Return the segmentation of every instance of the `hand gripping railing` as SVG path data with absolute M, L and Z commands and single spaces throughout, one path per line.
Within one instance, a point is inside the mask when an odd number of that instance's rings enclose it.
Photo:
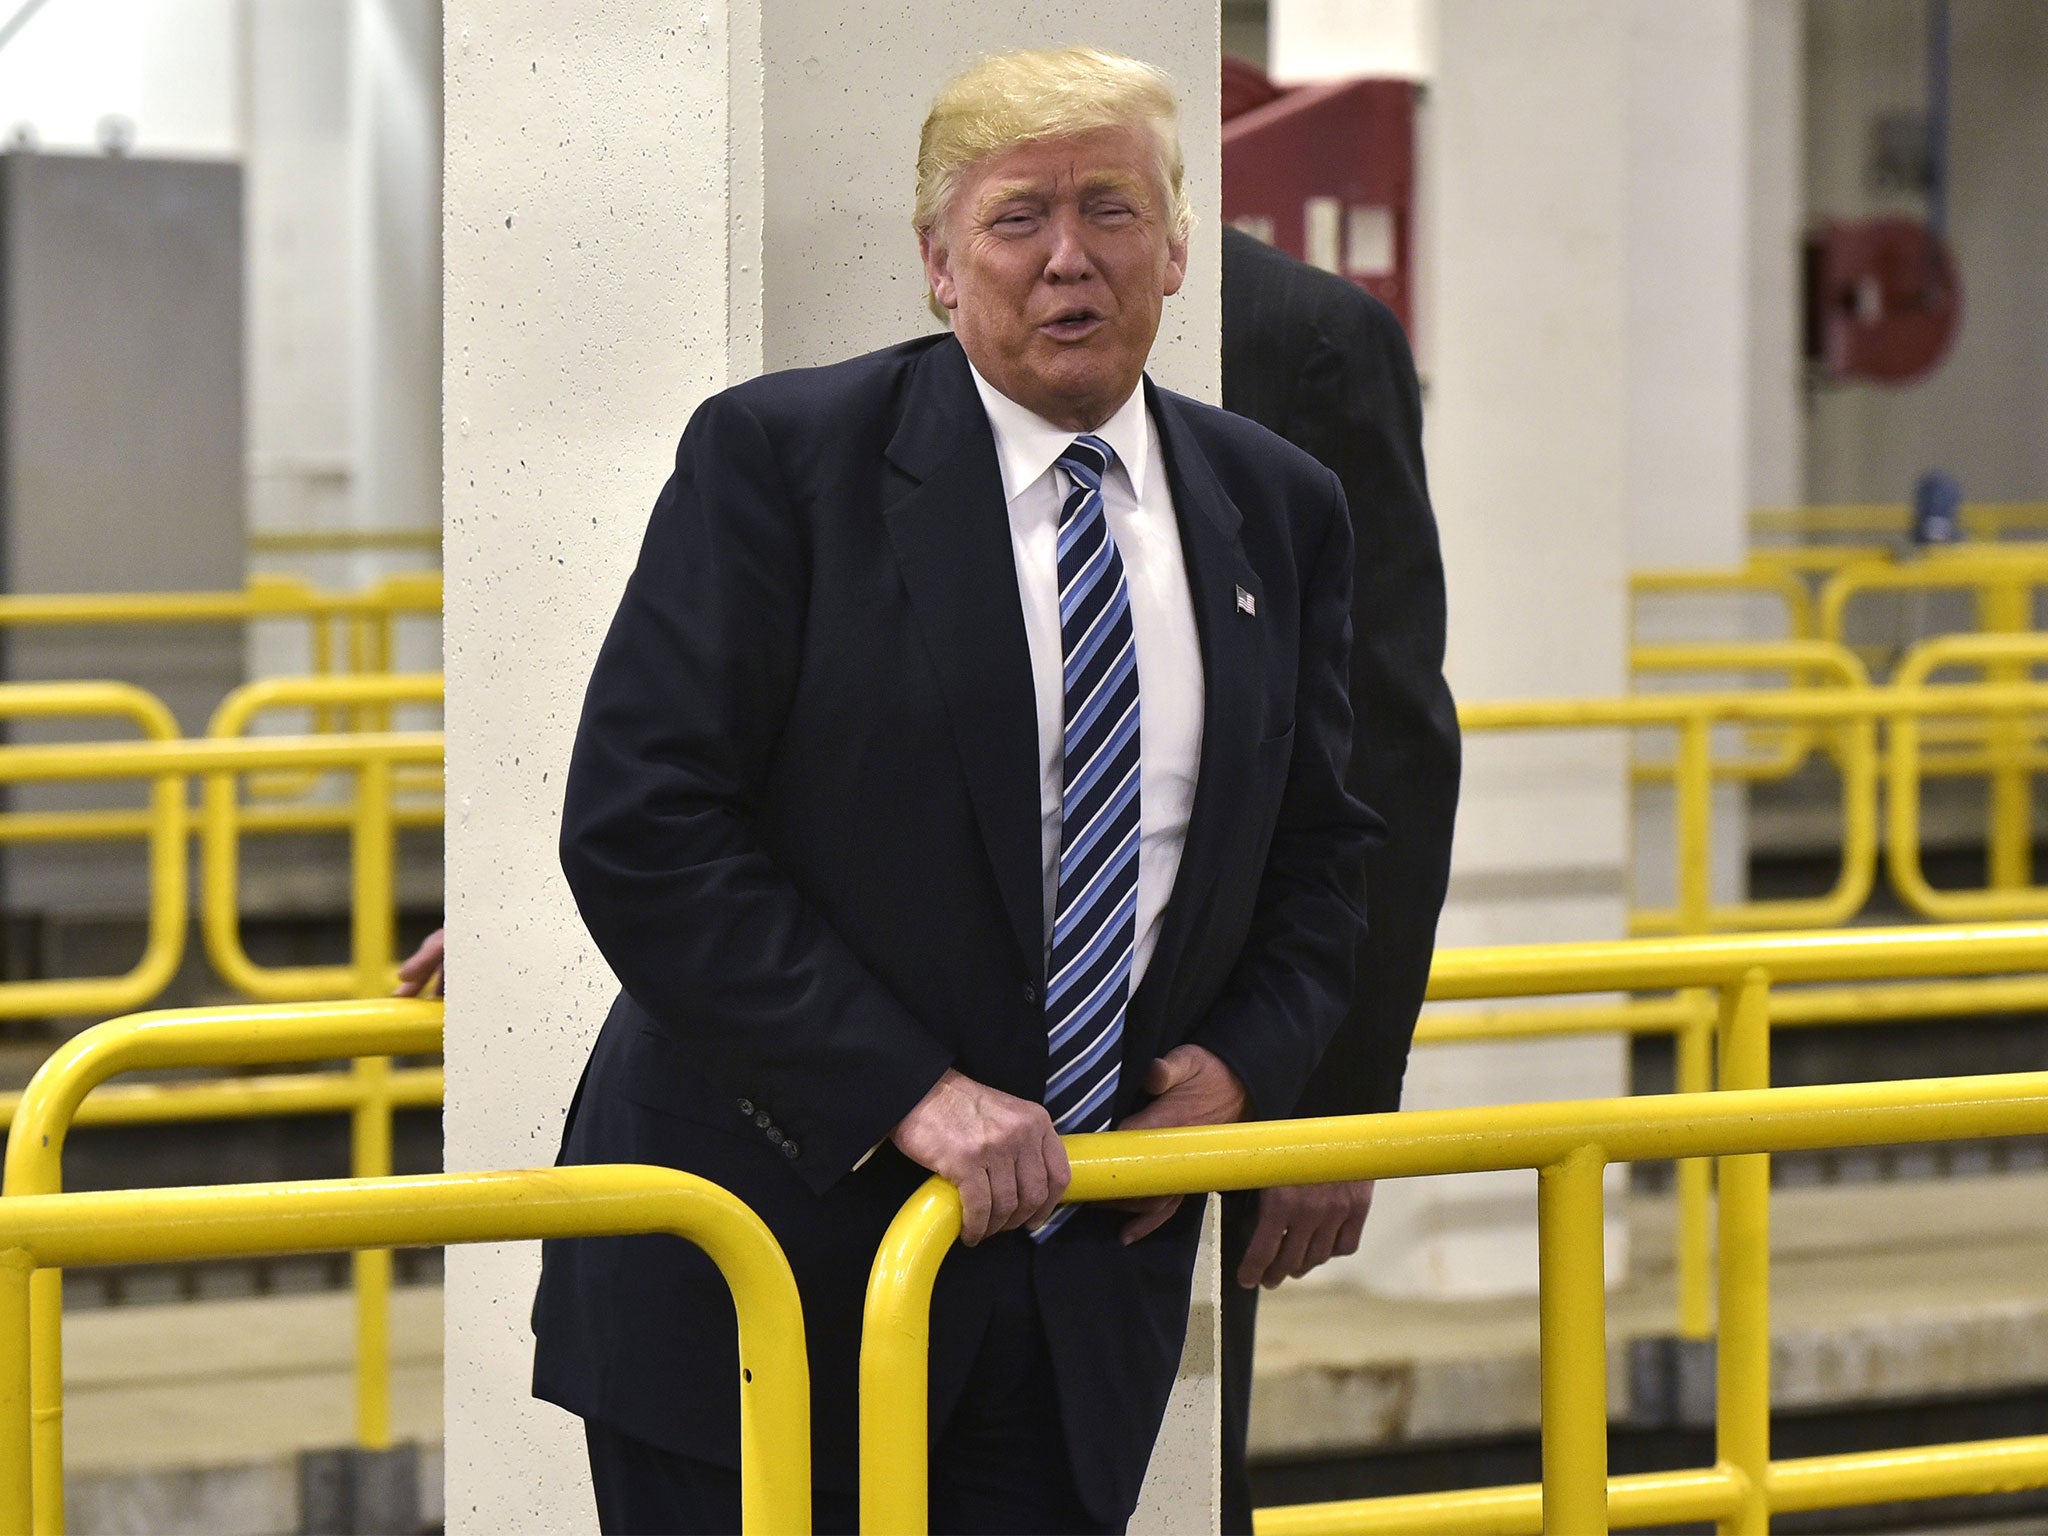
M 1529 1105 L 1069 1137 L 1070 1200 L 1091 1201 L 1454 1172 L 1536 1169 L 1538 1178 L 1543 1483 L 1538 1487 L 1495 1489 L 1261 1513 L 1260 1536 L 1367 1531 L 1520 1533 L 1579 1536 L 1607 1530 L 1610 1511 L 1626 1525 L 1715 1520 L 1725 1536 L 1765 1533 L 1771 1511 L 2048 1484 L 2048 1436 L 1947 1447 L 1772 1463 L 1769 1452 L 1768 1153 L 1782 1151 L 2048 1132 L 2048 1072 L 2003 1076 Z M 1719 1256 L 1722 1323 L 1717 1344 L 1717 1463 L 1709 1468 L 1608 1481 L 1602 1174 L 1609 1163 L 1674 1157 L 1723 1159 Z M 928 1311 L 938 1267 L 960 1231 L 958 1191 L 934 1177 L 904 1206 L 883 1240 L 869 1284 L 861 1359 L 861 1530 L 895 1536 L 927 1530 Z M 1758 1033 L 1751 1030 L 1730 1051 L 1754 1054 Z
M 389 1057 L 440 1052 L 443 1008 L 439 1002 L 387 999 L 292 1006 L 168 1010 L 109 1021 L 75 1036 L 50 1055 L 22 1095 L 9 1133 L 2 1192 L 6 1197 L 51 1195 L 61 1189 L 65 1136 L 92 1088 L 118 1073 L 147 1069 L 359 1058 L 344 1081 L 352 1093 L 352 1173 L 359 1178 L 391 1174 L 392 1112 L 398 1093 Z M 34 1428 L 33 1460 L 40 1535 L 62 1531 L 62 1279 L 60 1269 L 45 1266 L 31 1280 L 29 1353 Z M 355 1265 L 358 1440 L 370 1449 L 389 1445 L 389 1327 L 391 1260 L 388 1250 L 357 1247 Z M 248 1085 L 251 1098 L 262 1099 L 260 1079 Z M 217 1083 L 207 1087 L 217 1096 L 228 1091 Z
M 46 1268 L 379 1247 L 669 1233 L 698 1245 L 716 1263 L 731 1289 L 739 1322 L 742 1524 L 749 1534 L 809 1531 L 809 1388 L 801 1306 L 789 1265 L 771 1233 L 755 1214 L 728 1192 L 684 1172 L 630 1165 L 598 1165 L 540 1170 L 41 1196 L 0 1200 L 0 1531 L 61 1531 L 61 1493 L 31 1477 L 31 1366 L 27 1343 L 32 1289 Z

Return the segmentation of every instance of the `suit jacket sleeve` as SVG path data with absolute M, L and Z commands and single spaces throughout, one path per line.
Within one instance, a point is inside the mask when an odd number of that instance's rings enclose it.
M 1351 617 L 1352 535 L 1341 488 L 1329 478 L 1329 515 L 1318 546 L 1303 551 L 1298 676 L 1286 780 L 1246 940 L 1224 989 L 1190 1039 L 1214 1052 L 1234 1071 L 1251 1096 L 1251 1116 L 1274 1118 L 1288 1114 L 1340 1022 L 1352 987 L 1355 950 L 1366 919 L 1360 861 L 1378 826 L 1375 818 L 1347 792 L 1344 777 L 1353 731 L 1346 679 Z
M 589 685 L 566 788 L 561 847 L 562 864 L 586 926 L 626 991 L 722 1088 L 758 1101 L 805 1151 L 798 1169 L 815 1188 L 829 1187 L 885 1136 L 951 1063 L 951 1053 L 875 980 L 751 833 L 754 810 L 799 673 L 807 565 L 802 519 L 780 478 L 769 437 L 745 404 L 726 394 L 704 404 L 687 428 Z
M 1359 976 L 1350 1011 L 1295 1109 L 1304 1116 L 1390 1111 L 1399 1107 L 1404 1071 L 1426 984 L 1448 876 L 1460 771 L 1460 740 L 1454 705 L 1443 675 L 1446 617 L 1442 560 L 1424 474 L 1419 387 L 1407 339 L 1391 312 L 1362 294 L 1322 284 L 1331 295 L 1317 316 L 1318 343 L 1301 373 L 1287 436 L 1337 473 L 1351 506 L 1356 548 L 1350 690 L 1358 725 L 1348 778 L 1352 791 L 1388 822 L 1387 840 L 1367 853 L 1365 869 L 1370 925 L 1359 955 Z

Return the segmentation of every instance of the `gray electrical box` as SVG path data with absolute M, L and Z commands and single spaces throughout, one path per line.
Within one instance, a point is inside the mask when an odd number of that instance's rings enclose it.
M 0 155 L 0 584 L 10 594 L 238 589 L 244 581 L 244 512 L 242 175 L 235 163 L 21 152 Z M 239 625 L 137 627 L 0 627 L 0 674 L 10 681 L 115 679 L 138 684 L 166 702 L 187 734 L 201 733 L 214 706 L 245 674 Z M 6 846 L 0 888 L 9 917 L 140 917 L 147 905 L 141 844 L 59 843 Z M 141 785 L 96 789 L 59 784 L 13 788 L 7 802 L 19 810 L 145 804 Z M 7 739 L 20 742 L 133 736 L 132 726 L 11 721 Z

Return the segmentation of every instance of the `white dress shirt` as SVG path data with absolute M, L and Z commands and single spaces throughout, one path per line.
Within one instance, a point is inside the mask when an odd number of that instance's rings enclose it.
M 1134 992 L 1147 967 L 1180 861 L 1196 785 L 1204 718 L 1203 669 L 1177 521 L 1157 434 L 1139 388 L 1094 435 L 1110 445 L 1118 459 L 1102 484 L 1105 515 L 1125 567 L 1137 658 L 1140 756 L 1140 838 L 1135 947 L 1130 983 Z M 1040 754 L 1044 925 L 1049 940 L 1054 915 L 1063 813 L 1064 647 L 1059 617 L 1056 533 L 1071 479 L 1055 462 L 1079 434 L 1052 424 L 1002 394 L 975 371 L 973 377 L 991 423 L 1002 477 L 1036 697 Z

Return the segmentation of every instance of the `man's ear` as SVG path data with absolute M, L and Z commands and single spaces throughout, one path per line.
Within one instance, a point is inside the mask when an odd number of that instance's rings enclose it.
M 1163 295 L 1172 296 L 1179 291 L 1185 281 L 1188 250 L 1188 242 L 1184 239 L 1169 242 L 1167 266 L 1164 277 Z
M 920 254 L 926 271 L 928 286 L 932 301 L 936 307 L 949 311 L 957 307 L 957 294 L 950 269 L 948 254 L 944 245 L 934 239 L 930 231 L 920 231 L 918 237 Z

